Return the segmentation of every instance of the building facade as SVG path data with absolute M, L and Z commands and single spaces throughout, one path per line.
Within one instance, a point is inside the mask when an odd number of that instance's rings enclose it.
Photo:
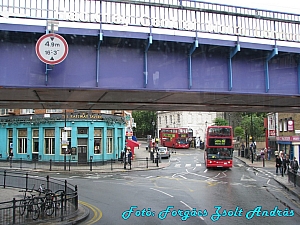
M 157 129 L 156 134 L 159 134 L 159 130 L 162 128 L 188 128 L 189 130 L 189 136 L 192 137 L 200 138 L 200 140 L 204 140 L 205 132 L 207 126 L 212 125 L 215 118 L 218 117 L 222 117 L 223 119 L 223 113 L 209 112 L 203 112 L 183 111 L 158 111 L 157 114 Z
M 296 157 L 299 162 L 300 156 L 300 114 L 296 113 L 290 114 L 292 113 L 279 113 L 275 115 L 276 119 L 274 118 L 276 121 L 276 142 L 278 146 L 277 151 L 281 151 L 290 156 L 290 159 L 293 159 L 293 157 Z
M 52 160 L 57 161 L 62 161 L 67 154 L 70 158 L 72 162 L 85 163 L 92 159 L 95 161 L 114 159 L 120 157 L 121 151 L 125 146 L 125 118 L 121 115 L 115 115 L 92 111 L 86 111 L 62 110 L 53 112 L 45 110 L 33 110 L 23 113 L 22 110 L 16 110 L 13 112 L 8 110 L 9 115 L 0 116 L 0 140 L 2 144 L 0 146 L 0 159 L 6 159 L 10 150 L 13 151 L 14 159 L 20 159 L 46 161 Z

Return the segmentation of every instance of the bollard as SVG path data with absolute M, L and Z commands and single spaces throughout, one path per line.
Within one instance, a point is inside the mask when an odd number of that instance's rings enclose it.
M 253 160 L 254 156 L 253 151 L 251 151 L 251 159 L 253 165 Z
M 111 172 L 113 169 L 113 159 L 109 160 L 111 161 Z
M 69 159 L 69 170 L 70 172 L 71 164 L 71 159 Z
M 146 157 L 146 168 L 148 168 L 148 157 Z
M 92 171 L 92 158 L 90 158 L 90 171 Z
M 265 158 L 263 156 L 263 167 L 265 167 Z
M 158 161 L 159 159 L 157 154 L 156 161 L 156 165 L 158 168 L 159 164 L 158 166 Z
M 52 171 L 52 159 L 50 159 L 50 171 Z

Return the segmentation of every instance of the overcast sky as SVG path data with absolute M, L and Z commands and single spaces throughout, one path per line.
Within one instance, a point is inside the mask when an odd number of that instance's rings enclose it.
M 275 11 L 288 12 L 298 14 L 300 14 L 300 0 L 198 0 L 201 1 L 215 3 L 230 5 L 240 6 L 254 8 L 265 9 Z

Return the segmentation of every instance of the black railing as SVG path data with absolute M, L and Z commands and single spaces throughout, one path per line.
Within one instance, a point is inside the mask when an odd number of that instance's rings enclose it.
M 73 161 L 69 159 L 67 161 L 61 160 L 55 160 L 43 161 L 33 160 L 15 159 L 8 161 L 4 160 L 0 161 L 0 167 L 4 168 L 21 169 L 25 170 L 28 169 L 32 170 L 59 171 L 66 171 L 83 170 L 81 171 L 90 170 L 88 171 L 97 170 L 111 171 L 115 170 L 146 169 L 153 167 L 158 167 L 160 160 L 153 159 L 147 158 L 136 158 L 129 163 L 127 160 L 125 164 L 123 159 L 98 160 L 92 160 L 85 162 L 81 162 Z
M 77 187 L 64 181 L 54 179 L 47 176 L 44 178 L 37 178 L 32 176 L 27 173 L 25 174 L 21 172 L 12 172 L 4 170 L 5 171 L 0 171 L 0 186 L 7 189 L 12 188 L 8 193 L 12 199 L 11 201 L 0 202 L 0 224 L 36 224 L 47 221 L 54 223 L 65 220 L 72 215 L 75 215 L 78 209 L 78 191 Z M 37 190 L 42 183 L 46 188 L 51 190 L 52 196 L 53 211 L 51 215 L 45 214 L 42 198 Z M 28 190 L 34 197 L 34 201 L 27 200 L 24 207 L 24 199 L 23 194 L 18 192 L 19 190 L 23 192 Z M 31 209 L 37 207 L 39 212 L 37 216 L 33 216 L 34 210 Z

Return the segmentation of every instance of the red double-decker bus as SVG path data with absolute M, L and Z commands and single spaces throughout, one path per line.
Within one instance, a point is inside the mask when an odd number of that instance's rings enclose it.
M 186 149 L 189 148 L 188 135 L 188 128 L 162 128 L 160 131 L 160 141 L 161 145 L 165 147 L 178 148 Z
M 215 167 L 231 168 L 233 164 L 233 148 L 234 150 L 233 141 L 233 131 L 231 126 L 209 126 L 207 129 L 206 133 L 205 142 L 205 150 L 204 157 L 205 163 L 207 168 L 217 168 Z

